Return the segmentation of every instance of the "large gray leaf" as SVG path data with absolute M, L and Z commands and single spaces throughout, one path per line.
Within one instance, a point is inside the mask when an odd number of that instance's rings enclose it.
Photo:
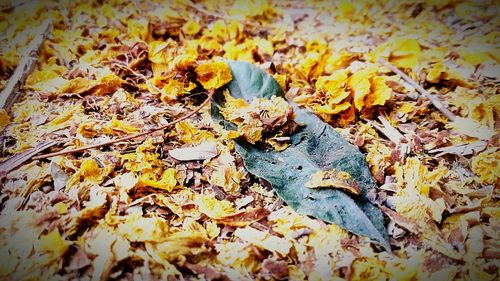
M 389 249 L 383 216 L 380 210 L 371 204 L 366 198 L 369 189 L 375 188 L 375 184 L 365 161 L 365 157 L 357 148 L 346 141 L 328 125 L 312 113 L 298 107 L 290 102 L 296 113 L 296 122 L 302 125 L 297 133 L 292 136 L 290 147 L 281 152 L 271 151 L 260 148 L 243 140 L 236 140 L 236 150 L 241 156 L 248 171 L 256 176 L 267 180 L 283 200 L 298 213 L 312 216 L 337 225 L 356 234 L 368 237 L 373 241 Z M 252 64 L 242 62 L 228 61 L 234 79 L 227 85 L 231 95 L 236 98 L 242 98 L 249 102 L 254 98 L 263 97 L 269 98 L 273 95 L 284 96 L 279 84 L 271 76 Z M 350 195 L 336 189 L 311 189 L 304 186 L 311 174 L 321 170 L 333 170 L 348 172 L 359 184 L 361 191 L 359 196 Z M 212 117 L 223 124 L 228 129 L 234 129 L 235 125 L 224 120 L 216 105 L 223 106 L 224 98 L 221 91 L 214 96 L 212 107 Z

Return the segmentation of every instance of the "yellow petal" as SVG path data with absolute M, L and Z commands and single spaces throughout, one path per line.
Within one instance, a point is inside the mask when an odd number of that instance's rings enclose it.
M 292 243 L 286 239 L 275 236 L 262 231 L 260 231 L 251 227 L 247 227 L 243 228 L 239 228 L 234 232 L 234 236 L 251 243 L 266 250 L 280 254 L 281 256 L 285 256 L 289 253 Z
M 39 250 L 41 251 L 48 252 L 52 258 L 59 258 L 65 253 L 69 246 L 69 243 L 62 238 L 58 230 L 56 229 L 49 233 L 40 237 L 39 244 Z
M 195 197 L 194 202 L 198 207 L 199 211 L 209 217 L 214 219 L 219 218 L 230 215 L 230 214 L 234 213 L 234 209 L 232 204 L 226 200 L 218 200 L 212 196 L 208 195 L 204 195 L 200 194 Z
M 198 33 L 200 31 L 201 27 L 197 22 L 190 20 L 183 25 L 182 30 L 184 34 L 189 35 L 194 35 Z
M 141 19 L 130 19 L 126 21 L 127 25 L 127 33 L 130 37 L 134 38 L 138 38 L 142 40 L 145 40 L 147 36 L 148 32 L 148 27 L 149 23 L 147 19 L 143 18 Z
M 384 105 L 386 101 L 390 99 L 392 91 L 392 90 L 385 82 L 385 78 L 383 77 L 377 76 L 372 78 L 371 85 L 371 92 L 366 99 L 365 103 L 369 106 L 382 105 Z
M 219 88 L 232 80 L 232 76 L 231 71 L 228 66 L 225 62 L 212 62 L 208 63 L 205 63 L 198 66 L 195 70 L 197 77 L 197 81 L 201 83 L 204 88 L 208 90 L 215 89 Z
M 61 214 L 66 214 L 68 210 L 66 203 L 62 202 L 58 202 L 58 203 L 54 205 L 54 209 L 58 212 L 56 213 L 63 215 Z
M 127 134 L 131 134 L 140 131 L 140 129 L 136 127 L 130 125 L 120 120 L 119 120 L 115 118 L 117 117 L 113 116 L 112 120 L 110 120 L 107 130 L 109 133 L 116 132 L 121 132 Z
M 138 182 L 138 186 L 147 186 L 155 188 L 162 189 L 169 191 L 172 191 L 177 184 L 176 175 L 176 170 L 173 168 L 167 168 L 162 174 L 160 180 L 155 179 L 158 177 L 154 173 L 148 172 L 149 173 L 144 173 L 139 177 Z
M 491 148 L 483 152 L 472 158 L 471 165 L 472 170 L 475 174 L 479 176 L 480 181 L 489 184 L 498 184 L 500 176 L 500 152 L 495 148 Z
M 413 69 L 418 63 L 421 49 L 419 43 L 415 39 L 409 38 L 399 38 L 394 40 L 391 47 L 392 51 L 391 52 L 390 61 L 394 63 L 396 66 L 404 68 L 409 68 Z
M 348 84 L 352 91 L 353 91 L 354 103 L 355 106 L 358 111 L 361 111 L 364 106 L 364 99 L 370 92 L 371 87 L 369 79 L 369 75 L 371 75 L 372 71 L 364 69 L 354 73 L 350 78 Z
M 11 122 L 9 114 L 4 110 L 6 109 L 0 109 L 0 132 L 2 132 L 10 123 Z

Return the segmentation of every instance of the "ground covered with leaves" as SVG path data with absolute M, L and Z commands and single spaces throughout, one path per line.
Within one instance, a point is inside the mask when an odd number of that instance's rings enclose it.
M 375 4 L 371 1 L 303 2 L 231 1 L 172 2 L 140 1 L 62 1 L 58 3 L 29 2 L 3 6 L 0 15 L 0 87 L 5 87 L 24 54 L 24 49 L 38 34 L 43 22 L 51 18 L 51 28 L 41 47 L 36 69 L 30 73 L 21 88 L 22 95 L 10 109 L 0 111 L 2 160 L 52 140 L 52 146 L 39 154 L 79 148 L 157 129 L 205 104 L 199 112 L 163 130 L 110 145 L 51 157 L 42 156 L 25 162 L 1 175 L 0 252 L 0 277 L 4 280 L 151 280 L 281 280 L 498 280 L 500 267 L 499 143 L 500 21 L 497 1 L 394 1 Z M 339 225 L 302 214 L 283 202 L 267 181 L 258 178 L 245 167 L 237 140 L 273 152 L 288 152 L 294 145 L 292 136 L 305 125 L 294 121 L 298 110 L 279 97 L 244 102 L 225 89 L 225 106 L 211 105 L 236 127 L 232 131 L 215 121 L 204 99 L 234 79 L 226 60 L 252 63 L 276 79 L 287 100 L 316 115 L 364 154 L 376 187 L 364 193 L 346 172 L 330 169 L 316 172 L 303 181 L 309 190 L 338 189 L 348 198 L 365 197 L 382 212 L 389 246 L 345 230 L 360 219 L 355 216 Z M 434 96 L 452 115 L 447 115 L 383 62 L 389 62 Z

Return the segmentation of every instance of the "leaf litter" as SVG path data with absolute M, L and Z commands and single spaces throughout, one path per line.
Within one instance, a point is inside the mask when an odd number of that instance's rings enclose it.
M 494 2 L 453 1 L 354 3 L 348 1 L 307 3 L 285 2 L 274 5 L 267 1 L 219 3 L 215 1 L 161 3 L 155 2 L 82 2 L 42 4 L 28 1 L 1 8 L 0 87 L 5 87 L 38 28 L 47 18 L 52 19 L 52 31 L 41 46 L 36 68 L 21 87 L 21 96 L 10 110 L 0 110 L 0 126 L 2 145 L 2 168 L 0 237 L 1 279 L 209 279 L 372 280 L 493 280 L 498 279 L 500 253 L 498 192 L 500 159 L 498 147 L 498 59 L 498 17 Z M 302 128 L 298 111 L 313 112 L 361 152 L 374 187 L 361 193 L 353 187 L 364 184 L 351 172 L 328 168 L 311 170 L 300 186 L 312 192 L 335 192 L 347 200 L 366 198 L 368 205 L 384 214 L 382 225 L 389 235 L 390 252 L 365 236 L 346 231 L 346 227 L 302 214 L 292 204 L 280 203 L 276 186 L 254 175 L 243 154 L 257 147 L 241 145 L 242 137 L 271 144 L 264 150 L 271 155 L 293 151 L 293 130 L 281 129 L 292 120 Z M 236 126 L 228 130 L 211 118 L 208 106 L 164 130 L 152 131 L 198 108 L 210 91 L 227 87 L 231 96 L 244 99 L 230 113 Z M 248 88 L 233 88 L 235 77 L 227 60 L 246 61 L 270 74 Z M 42 147 L 50 152 L 83 148 L 150 131 L 143 136 L 66 154 L 28 161 Z M 263 107 L 272 100 L 253 100 L 244 94 L 269 98 L 261 89 L 269 87 L 271 78 L 277 81 L 268 92 L 284 91 L 286 99 L 299 105 L 291 112 L 282 100 Z M 454 121 L 406 79 L 380 62 L 385 60 L 410 78 L 456 117 Z M 249 106 L 258 111 L 273 109 L 253 117 Z M 215 95 L 211 110 L 221 99 Z M 278 128 L 265 126 L 270 119 Z M 247 133 L 262 130 L 262 136 Z

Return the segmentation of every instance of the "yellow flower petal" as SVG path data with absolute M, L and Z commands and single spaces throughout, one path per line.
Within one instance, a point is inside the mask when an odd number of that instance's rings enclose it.
M 184 34 L 189 35 L 194 35 L 198 33 L 200 31 L 201 27 L 197 22 L 190 20 L 183 25 L 182 30 Z
M 232 80 L 232 76 L 231 71 L 228 66 L 225 62 L 212 62 L 208 63 L 205 63 L 198 66 L 195 70 L 197 77 L 198 82 L 200 82 L 204 88 L 208 90 L 215 89 L 219 88 Z

